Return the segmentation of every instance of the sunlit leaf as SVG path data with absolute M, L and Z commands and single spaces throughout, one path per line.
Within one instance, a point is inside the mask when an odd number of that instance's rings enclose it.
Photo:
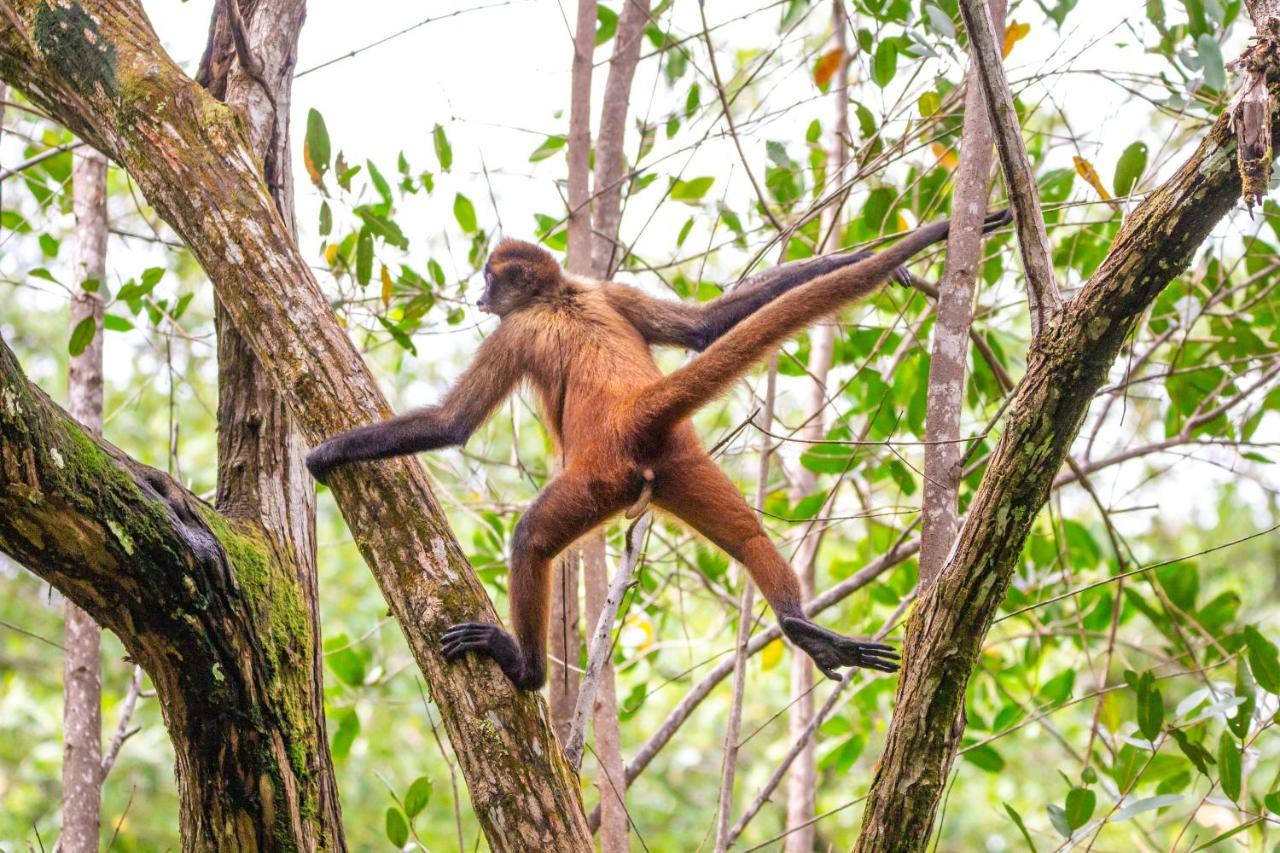
M 1148 149 L 1146 144 L 1142 142 L 1134 142 L 1127 146 L 1117 162 L 1113 184 L 1116 193 L 1121 196 L 1129 195 L 1146 168 L 1148 157 Z
M 467 233 L 474 233 L 477 229 L 477 219 L 474 206 L 469 198 L 461 193 L 456 193 L 453 208 L 454 215 L 460 227 Z
M 1218 752 L 1219 784 L 1224 794 L 1233 802 L 1238 802 L 1241 793 L 1242 781 L 1241 746 L 1230 732 L 1223 732 L 1220 738 Z
M 709 190 L 715 181 L 714 177 L 707 176 L 691 179 L 687 181 L 677 180 L 671 189 L 670 196 L 673 200 L 678 200 L 688 202 L 695 202 L 701 199 Z
M 878 44 L 873 57 L 872 74 L 872 79 L 875 84 L 882 88 L 888 85 L 896 74 L 898 53 L 898 47 L 896 41 L 889 39 L 884 39 Z
M 438 162 L 442 171 L 446 172 L 450 170 L 453 160 L 452 148 L 443 127 L 438 123 L 434 125 L 432 135 L 433 145 Z
M 1030 23 L 1023 23 L 1013 20 L 1006 27 L 1003 41 L 1002 54 L 1006 59 L 1010 54 L 1017 42 L 1025 38 L 1030 31 L 1031 27 Z

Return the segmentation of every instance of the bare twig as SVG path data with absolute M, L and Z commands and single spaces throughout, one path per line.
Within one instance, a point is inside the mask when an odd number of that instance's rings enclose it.
M 103 756 L 101 762 L 102 774 L 104 778 L 109 774 L 125 741 L 140 731 L 140 727 L 129 728 L 131 721 L 141 690 L 143 671 L 140 666 L 135 665 L 129 687 L 121 708 L 121 715 L 106 752 Z
M 588 715 L 592 706 L 600 672 L 612 649 L 613 624 L 620 605 L 641 557 L 643 540 L 651 521 L 651 513 L 645 513 L 632 524 L 628 530 L 626 551 L 611 584 L 609 593 L 589 646 L 587 668 L 582 678 L 569 736 L 564 746 L 566 757 L 575 768 L 580 767 L 584 746 Z
M 750 576 L 743 576 L 738 616 L 738 629 L 734 667 L 734 680 L 728 723 L 725 728 L 723 764 L 718 808 L 715 850 L 720 853 L 727 850 L 732 841 L 729 835 L 738 750 L 742 708 L 752 619 L 754 584 Z M 755 506 L 763 506 L 767 495 L 769 466 L 774 445 L 766 436 L 761 447 L 756 490 Z M 767 377 L 762 417 L 765 430 L 771 429 L 774 411 L 778 360 L 776 353 L 772 358 Z

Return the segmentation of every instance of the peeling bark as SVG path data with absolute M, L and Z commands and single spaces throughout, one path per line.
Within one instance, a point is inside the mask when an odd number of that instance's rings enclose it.
M 153 32 L 133 6 L 102 0 L 51 7 L 38 0 L 9 0 L 22 26 L 0 30 L 0 78 L 22 89 L 37 104 L 130 171 L 149 202 L 183 238 L 212 281 L 219 299 L 267 372 L 307 440 L 314 445 L 331 435 L 390 416 L 390 408 L 334 315 L 267 193 L 241 126 L 231 111 L 182 73 L 162 51 Z M 331 488 L 354 536 L 403 632 L 440 710 L 482 828 L 494 850 L 521 850 L 537 847 L 585 851 L 590 845 L 576 777 L 560 754 L 539 696 L 517 691 L 494 664 L 476 656 L 450 665 L 439 655 L 439 638 L 447 626 L 462 621 L 500 621 L 457 542 L 417 460 L 405 458 L 338 469 Z
M 894 716 L 871 789 L 856 850 L 919 850 L 927 846 L 936 810 L 963 732 L 965 691 L 986 634 L 1001 603 L 1034 518 L 1043 505 L 1089 406 L 1138 318 L 1173 278 L 1183 272 L 1216 223 L 1231 209 L 1241 190 L 1230 116 L 1223 113 L 1186 163 L 1131 214 L 1099 269 L 1032 345 L 1024 378 L 1016 390 L 1002 434 L 962 528 L 954 551 L 934 585 L 924 593 L 908 624 Z

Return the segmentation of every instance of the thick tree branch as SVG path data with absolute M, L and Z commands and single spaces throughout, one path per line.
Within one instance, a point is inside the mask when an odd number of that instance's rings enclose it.
M 1027 370 L 1009 412 L 1006 427 L 970 509 L 952 557 L 909 621 L 895 715 L 870 794 L 857 850 L 921 849 L 927 844 L 937 805 L 962 734 L 965 689 L 983 640 L 1005 594 L 1015 563 L 1036 515 L 1044 503 L 1090 403 L 1139 316 L 1173 278 L 1184 270 L 1216 223 L 1230 210 L 1241 189 L 1230 116 L 1223 114 L 1185 165 L 1133 212 L 1097 272 L 1032 345 Z
M 8 0 L 23 26 L 0 31 L 0 77 L 24 90 L 33 101 L 129 170 L 150 202 L 179 233 L 210 276 L 218 296 L 311 443 L 390 415 L 389 407 L 333 313 L 275 209 L 233 113 L 175 67 L 136 8 L 103 0 L 51 7 L 38 0 Z M 457 543 L 416 459 L 403 459 L 341 469 L 335 473 L 332 491 L 403 632 L 441 711 L 480 822 L 494 850 L 521 850 L 533 847 L 586 850 L 590 844 L 576 779 L 555 743 L 539 696 L 517 692 L 494 664 L 475 657 L 450 665 L 439 655 L 439 638 L 448 624 L 479 619 L 497 622 L 497 615 Z
M 315 769 L 318 749 L 310 710 L 301 699 L 310 687 L 309 635 L 299 627 L 306 611 L 290 565 L 250 528 L 230 524 L 162 473 L 134 462 L 112 446 L 97 441 L 25 379 L 11 351 L 0 341 L 0 548 L 60 590 L 100 624 L 116 632 L 130 653 L 152 676 L 173 738 L 185 844 L 188 849 L 250 850 L 275 848 L 283 842 L 301 849 L 332 849 L 331 829 L 315 818 L 320 808 L 308 779 Z

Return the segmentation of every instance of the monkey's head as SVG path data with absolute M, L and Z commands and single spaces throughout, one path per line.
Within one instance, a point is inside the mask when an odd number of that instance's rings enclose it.
M 560 287 L 562 278 L 560 266 L 549 252 L 534 244 L 505 238 L 492 252 L 484 268 L 485 291 L 476 304 L 480 310 L 503 317 L 540 299 L 554 294 Z

